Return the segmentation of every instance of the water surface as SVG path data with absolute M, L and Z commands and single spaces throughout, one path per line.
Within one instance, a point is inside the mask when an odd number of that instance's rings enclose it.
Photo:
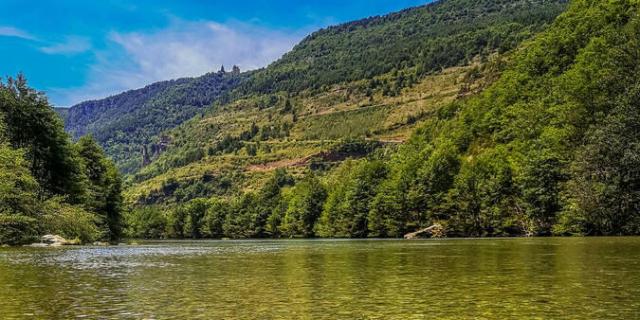
M 102 319 L 474 319 L 640 319 L 640 238 L 553 238 L 535 239 L 431 240 L 425 241 L 353 240 L 230 241 L 176 242 L 153 242 L 138 246 L 51 248 L 0 248 L 0 319 L 58 319 L 77 318 Z

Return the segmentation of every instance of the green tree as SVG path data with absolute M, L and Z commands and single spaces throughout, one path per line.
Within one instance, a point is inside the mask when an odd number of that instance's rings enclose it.
M 576 159 L 572 167 L 573 177 L 568 190 L 572 203 L 562 222 L 569 225 L 560 226 L 557 231 L 579 232 L 592 235 L 613 235 L 636 234 L 640 232 L 640 86 L 637 86 L 622 98 L 618 105 L 606 118 L 601 125 L 593 126 L 587 135 L 585 145 L 579 149 Z
M 122 235 L 122 220 L 121 213 L 123 204 L 121 195 L 122 183 L 118 172 L 114 164 L 106 158 L 104 152 L 91 136 L 84 136 L 77 142 L 76 147 L 78 153 L 83 161 L 85 173 L 89 181 L 89 199 L 87 203 L 88 208 L 99 216 L 101 221 L 100 226 L 104 231 L 106 239 L 111 241 L 115 241 Z
M 226 217 L 228 214 L 228 208 L 229 204 L 227 202 L 217 198 L 211 199 L 203 221 L 202 233 L 205 237 L 212 238 L 222 238 L 224 235 L 224 226 Z
M 230 237 L 237 238 L 248 238 L 256 236 L 256 224 L 258 212 L 257 211 L 257 199 L 255 193 L 246 193 L 241 196 L 236 198 L 231 202 L 229 210 L 223 226 L 224 234 Z
M 206 199 L 201 198 L 199 199 L 195 199 L 190 201 L 184 206 L 184 210 L 186 215 L 185 230 L 185 235 L 187 235 L 194 239 L 202 238 L 203 234 L 203 229 L 207 213 L 210 208 L 210 202 Z
M 297 236 L 308 237 L 314 237 L 314 228 L 316 220 L 320 217 L 327 194 L 326 190 L 318 178 L 312 174 L 308 174 L 303 180 L 296 184 L 292 191 L 292 194 L 283 221 L 281 228 L 284 235 L 291 237 Z
M 38 199 L 39 187 L 35 179 L 28 168 L 28 163 L 24 158 L 24 153 L 18 150 L 14 150 L 5 143 L 0 141 L 0 244 L 19 244 L 34 240 L 38 233 L 37 217 L 41 207 Z
M 126 230 L 125 234 L 130 237 L 137 238 L 152 239 L 167 238 L 167 218 L 163 212 L 163 211 L 156 207 L 150 206 L 145 206 L 140 208 L 136 208 L 132 210 L 126 215 Z
M 268 179 L 264 186 L 257 193 L 255 232 L 256 236 L 261 237 L 268 236 L 273 231 L 277 232 L 277 228 L 269 228 L 268 226 L 270 217 L 274 214 L 274 210 L 277 210 L 282 199 L 281 192 L 282 188 L 293 185 L 294 183 L 294 178 L 288 174 L 286 170 L 282 168 L 278 168 L 274 172 L 270 179 Z M 273 220 L 271 226 L 274 227 Z
M 330 236 L 367 237 L 369 232 L 368 225 L 368 218 L 372 201 L 376 195 L 379 183 L 387 176 L 387 167 L 380 161 L 364 161 L 354 165 L 353 167 L 348 165 L 350 173 L 344 176 L 337 182 L 338 186 L 334 186 L 330 193 L 318 226 L 321 235 Z
M 456 178 L 454 186 L 449 193 L 450 201 L 453 212 L 452 220 L 457 232 L 465 235 L 480 236 L 498 236 L 512 233 L 517 234 L 521 233 L 520 227 L 514 219 L 516 192 L 513 181 L 513 173 L 507 156 L 503 150 L 491 150 L 476 156 L 472 160 L 463 162 L 460 173 Z
M 76 240 L 81 243 L 90 243 L 104 236 L 104 231 L 98 228 L 96 216 L 92 213 L 79 206 L 75 206 L 64 202 L 61 197 L 54 197 L 44 202 L 42 210 L 44 213 L 39 219 L 42 233 L 59 235 L 67 239 Z
M 81 163 L 63 127 L 61 120 L 51 107 L 44 96 L 28 86 L 24 77 L 20 75 L 15 79 L 10 78 L 6 83 L 0 83 L 0 112 L 6 124 L 6 137 L 13 148 L 25 150 L 25 157 L 29 162 L 29 168 L 45 193 L 66 196 L 69 202 L 77 204 L 82 203 L 86 200 L 87 192 L 86 178 L 82 169 Z
M 168 218 L 167 228 L 168 227 L 167 233 L 168 237 L 181 239 L 185 237 L 185 228 L 187 221 L 187 213 L 183 206 L 180 206 L 170 211 Z

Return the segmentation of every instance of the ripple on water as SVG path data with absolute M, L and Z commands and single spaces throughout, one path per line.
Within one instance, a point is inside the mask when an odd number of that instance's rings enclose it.
M 174 262 L 162 261 L 166 257 L 171 257 L 173 261 L 182 257 L 187 258 L 202 256 L 209 256 L 235 254 L 240 253 L 244 254 L 251 253 L 267 253 L 281 250 L 281 246 L 275 245 L 227 245 L 223 246 L 181 245 L 169 245 L 118 246 L 102 247 L 76 247 L 54 248 L 38 248 L 20 252 L 0 252 L 0 262 L 16 265 L 23 264 L 69 268 L 77 270 L 100 269 L 128 269 L 142 267 L 160 268 L 175 265 Z

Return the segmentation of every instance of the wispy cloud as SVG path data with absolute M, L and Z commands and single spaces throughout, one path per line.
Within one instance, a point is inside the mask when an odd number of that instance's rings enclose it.
M 80 53 L 88 51 L 91 47 L 91 43 L 89 39 L 84 37 L 74 36 L 67 36 L 65 41 L 46 46 L 40 48 L 40 52 L 41 51 L 48 54 L 63 54 L 67 55 Z
M 243 71 L 263 67 L 277 59 L 292 48 L 305 34 L 301 32 L 291 33 L 263 28 L 240 23 L 231 23 L 223 24 L 209 21 L 189 22 L 175 19 L 169 27 L 151 32 L 131 32 L 125 33 L 113 32 L 108 35 L 109 49 L 96 53 L 96 64 L 91 67 L 86 85 L 80 88 L 54 90 L 53 94 L 60 97 L 63 104 L 74 104 L 84 100 L 100 98 L 126 90 L 144 86 L 153 82 L 181 77 L 198 76 L 205 73 L 218 70 L 223 63 L 229 70 L 232 65 L 238 65 Z
M 23 30 L 14 27 L 8 26 L 0 26 L 0 36 L 13 37 L 15 37 L 24 39 L 29 40 L 36 40 L 38 39 L 34 36 Z
M 183 22 L 177 21 L 170 28 L 149 34 L 141 33 L 112 33 L 110 38 L 124 49 L 138 68 L 137 72 L 143 74 L 146 79 L 154 80 L 199 75 L 217 68 L 222 64 L 230 65 L 235 64 L 244 69 L 253 69 L 265 66 L 289 50 L 300 37 L 295 35 L 264 29 L 242 24 L 228 25 L 212 22 Z

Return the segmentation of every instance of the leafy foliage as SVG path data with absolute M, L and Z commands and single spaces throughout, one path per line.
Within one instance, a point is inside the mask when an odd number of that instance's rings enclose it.
M 416 67 L 418 76 L 466 63 L 478 55 L 488 55 L 495 51 L 504 52 L 515 47 L 523 40 L 538 31 L 564 9 L 567 1 L 523 0 L 482 0 L 449 0 L 409 9 L 383 16 L 372 17 L 327 28 L 314 33 L 305 39 L 281 59 L 262 71 L 258 72 L 240 88 L 242 92 L 258 92 L 265 93 L 281 91 L 297 92 L 309 88 L 317 89 L 341 82 L 367 79 L 396 70 Z
M 28 87 L 25 78 L 19 75 L 15 80 L 11 78 L 5 83 L 0 83 L 0 244 L 20 244 L 35 240 L 44 233 L 54 233 L 83 242 L 89 242 L 101 238 L 114 241 L 120 236 L 118 221 L 121 215 L 121 189 L 119 173 L 97 145 L 90 138 L 82 139 L 76 147 L 64 131 L 60 120 L 43 95 Z
M 90 182 L 88 208 L 99 216 L 100 223 L 100 227 L 105 233 L 107 238 L 111 240 L 115 240 L 119 238 L 122 232 L 122 224 L 120 214 L 122 210 L 122 194 L 121 196 L 122 183 L 118 171 L 113 163 L 107 159 L 105 154 L 95 141 L 89 136 L 84 136 L 77 142 L 76 147 L 80 156 L 83 160 L 86 175 Z
M 19 243 L 32 240 L 37 234 L 37 222 L 35 218 L 39 210 L 39 203 L 36 201 L 39 189 L 37 182 L 29 170 L 23 152 L 10 148 L 5 142 L 0 147 L 0 243 Z
M 638 229 L 636 142 L 637 78 L 640 31 L 637 1 L 610 2 L 575 1 L 567 13 L 561 15 L 551 28 L 526 45 L 514 56 L 512 65 L 495 84 L 478 96 L 451 106 L 455 113 L 443 112 L 431 119 L 416 132 L 411 141 L 386 163 L 391 173 L 388 179 L 380 184 L 378 195 L 369 211 L 369 226 L 375 234 L 383 235 L 443 222 L 451 235 L 496 236 L 522 234 L 578 233 L 591 234 L 635 234 Z M 339 180 L 336 193 L 359 181 L 357 177 Z M 347 213 L 357 215 L 357 209 L 345 206 Z
M 60 120 L 43 95 L 28 87 L 25 78 L 20 75 L 15 80 L 11 78 L 4 84 L 0 85 L 0 112 L 3 116 L 6 124 L 6 136 L 11 146 L 16 149 L 24 149 L 26 158 L 29 162 L 29 168 L 45 192 L 55 195 L 66 195 L 71 203 L 82 203 L 86 198 L 86 181 L 82 172 L 81 163 L 67 135 L 64 131 Z

